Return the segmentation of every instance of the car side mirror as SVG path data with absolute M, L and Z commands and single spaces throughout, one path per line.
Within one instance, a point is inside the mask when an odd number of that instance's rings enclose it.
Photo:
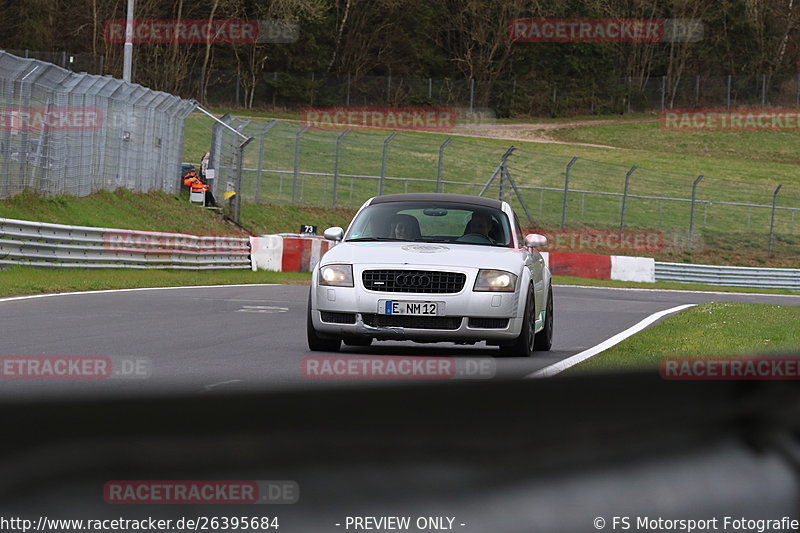
M 547 239 L 544 235 L 538 234 L 527 234 L 525 237 L 525 246 L 529 248 L 534 248 L 538 249 L 547 246 Z
M 323 235 L 325 239 L 333 241 L 342 241 L 344 234 L 344 230 L 340 227 L 332 227 L 325 230 Z

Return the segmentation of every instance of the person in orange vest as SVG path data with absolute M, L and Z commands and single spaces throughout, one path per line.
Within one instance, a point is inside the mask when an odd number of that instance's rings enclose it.
M 184 185 L 189 186 L 192 192 L 205 192 L 205 204 L 207 205 L 216 206 L 216 202 L 207 184 L 204 183 L 198 178 L 195 170 L 192 170 L 184 176 Z

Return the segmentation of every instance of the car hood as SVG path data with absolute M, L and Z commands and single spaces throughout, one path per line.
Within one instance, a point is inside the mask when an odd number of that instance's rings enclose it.
M 322 265 L 336 263 L 380 265 L 390 265 L 396 267 L 410 266 L 431 267 L 463 267 L 504 269 L 513 272 L 518 272 L 524 261 L 524 253 L 516 249 L 467 244 L 447 244 L 400 242 L 368 242 L 352 243 L 344 242 L 335 246 L 324 255 L 320 263 Z

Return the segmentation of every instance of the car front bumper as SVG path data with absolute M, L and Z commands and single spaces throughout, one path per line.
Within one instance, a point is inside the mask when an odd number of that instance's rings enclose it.
M 346 337 L 374 338 L 380 340 L 409 340 L 421 342 L 461 342 L 470 343 L 485 340 L 491 343 L 513 341 L 521 332 L 524 301 L 520 302 L 519 285 L 515 292 L 472 292 L 477 269 L 471 272 L 465 271 L 467 279 L 463 289 L 455 294 L 425 293 L 400 293 L 367 290 L 360 284 L 360 269 L 356 274 L 355 287 L 334 287 L 317 285 L 316 275 L 312 283 L 311 316 L 314 328 L 320 334 L 341 338 Z M 422 317 L 407 315 L 384 315 L 379 313 L 380 300 L 423 302 L 441 302 L 443 313 L 435 317 Z

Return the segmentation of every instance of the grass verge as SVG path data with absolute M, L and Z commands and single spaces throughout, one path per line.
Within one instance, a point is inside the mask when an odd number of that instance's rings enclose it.
M 42 197 L 31 193 L 24 193 L 0 202 L 0 217 L 33 221 L 84 226 L 212 235 L 239 235 L 241 231 L 227 222 L 213 211 L 192 206 L 188 202 L 188 193 L 173 195 L 160 192 L 135 193 L 125 189 L 118 189 L 114 192 L 101 191 L 79 198 L 71 196 Z
M 639 289 L 696 291 L 762 294 L 780 294 L 800 296 L 800 292 L 786 289 L 769 289 L 742 287 L 729 287 L 704 284 L 669 282 L 664 281 L 651 283 L 593 279 L 564 276 L 553 276 L 553 283 L 559 285 L 569 285 L 623 288 L 635 288 Z
M 306 273 L 236 270 L 199 272 L 176 270 L 92 269 L 71 268 L 57 269 L 27 267 L 14 267 L 0 272 L 0 297 L 66 292 L 148 287 L 210 285 L 279 283 L 286 284 L 306 284 L 310 278 L 310 274 Z
M 662 129 L 659 120 L 645 122 L 619 121 L 612 124 L 587 124 L 576 127 L 568 127 L 551 130 L 554 138 L 568 142 L 588 142 L 624 148 L 661 153 L 682 154 L 707 158 L 722 158 L 726 161 L 760 161 L 768 164 L 777 163 L 787 163 L 794 166 L 800 163 L 800 156 L 797 151 L 798 134 L 794 132 L 768 131 L 743 132 L 683 131 L 666 131 Z M 699 174 L 706 170 L 710 173 L 721 174 L 709 164 L 707 169 L 698 166 Z
M 759 304 L 722 303 L 705 303 L 683 311 L 678 314 L 667 318 L 662 322 L 567 370 L 563 373 L 604 372 L 657 368 L 663 357 L 715 357 L 751 355 L 800 350 L 800 328 L 795 327 L 800 321 L 800 306 L 782 306 Z

